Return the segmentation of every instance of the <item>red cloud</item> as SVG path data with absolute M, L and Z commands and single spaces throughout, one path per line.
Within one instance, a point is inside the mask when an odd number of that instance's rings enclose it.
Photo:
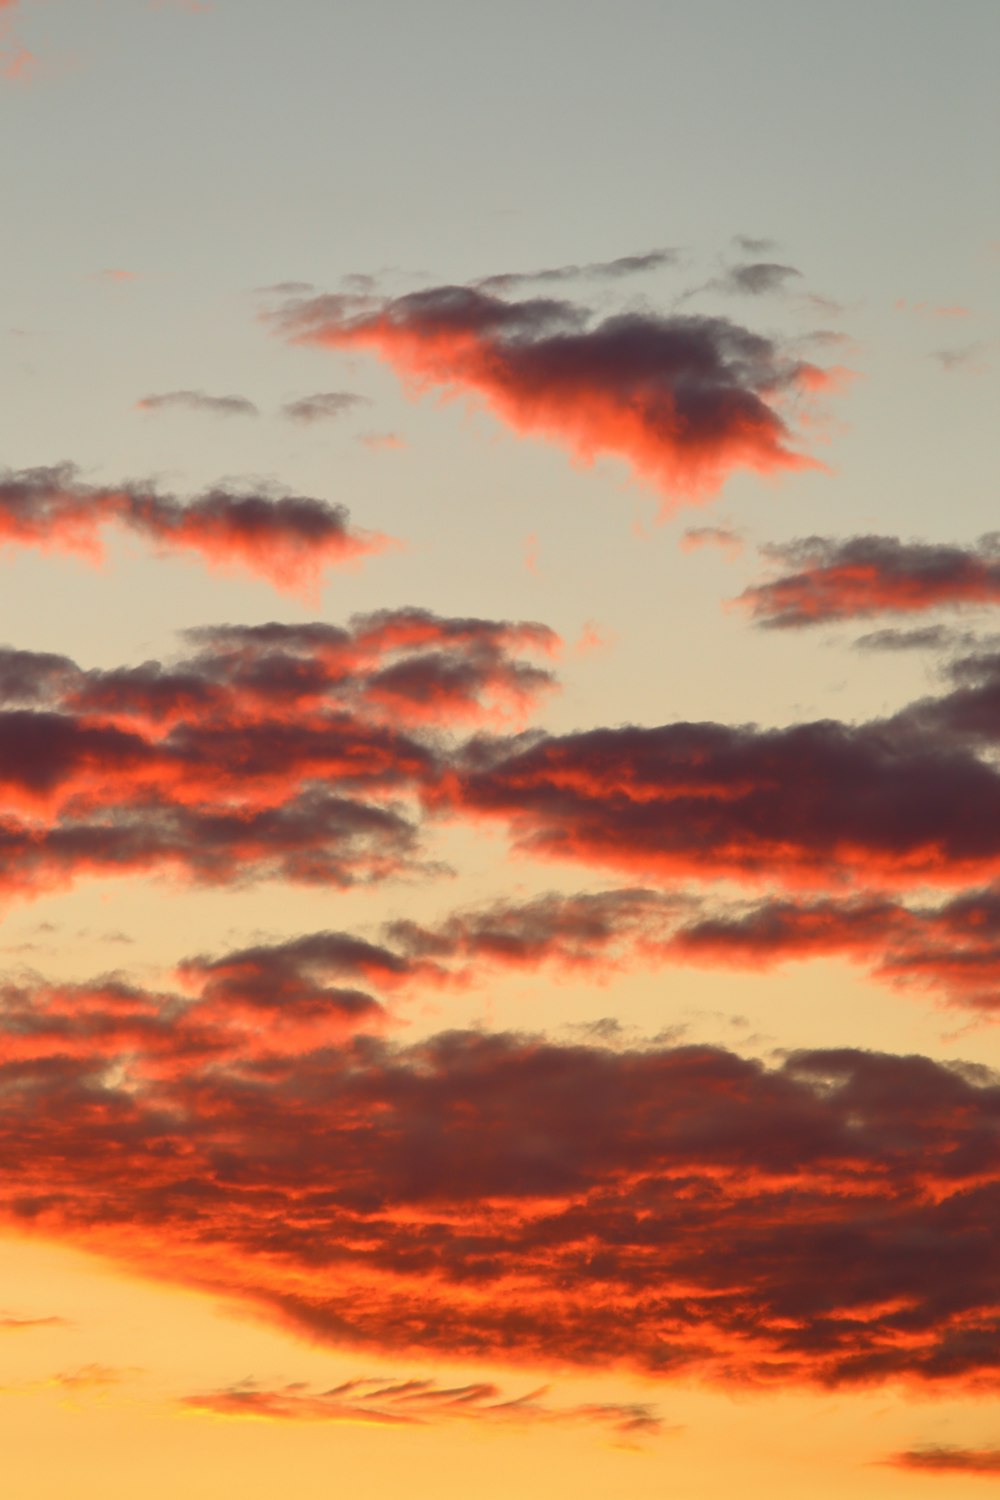
M 938 608 L 1000 603 L 1000 537 L 992 534 L 983 537 L 976 546 L 964 548 L 939 544 L 907 543 L 893 537 L 861 536 L 839 541 L 815 537 L 768 549 L 768 555 L 780 564 L 791 564 L 793 571 L 744 591 L 736 602 L 746 608 L 757 622 L 768 627 L 794 628 L 848 619 L 863 619 L 883 613 L 910 614 Z
M 441 731 L 473 722 L 505 721 L 554 684 L 550 672 L 521 659 L 518 652 L 554 652 L 558 639 L 541 625 L 440 617 L 413 608 L 356 617 L 348 630 L 329 625 L 224 627 L 193 632 L 194 653 L 170 667 L 152 661 L 135 668 L 87 672 L 56 655 L 0 649 L 0 769 L 0 785 L 8 812 L 0 824 L 0 886 L 12 893 L 62 884 L 80 874 L 169 869 L 203 880 L 229 882 L 278 875 L 297 880 L 341 884 L 388 875 L 411 863 L 417 850 L 412 801 L 426 782 L 437 780 L 448 749 Z
M 159 551 L 196 551 L 213 567 L 244 567 L 290 593 L 314 595 L 325 568 L 353 563 L 393 544 L 386 536 L 351 528 L 347 508 L 312 498 L 214 489 L 186 503 L 132 483 L 115 488 L 83 484 L 74 466 L 7 471 L 0 478 L 0 546 L 31 546 L 77 553 L 95 560 L 101 556 L 103 531 L 116 526 L 153 544 Z
M 463 766 L 444 781 L 438 796 L 461 816 L 481 816 L 507 823 L 519 848 L 535 856 L 580 862 L 668 880 L 724 877 L 789 884 L 952 882 L 1000 874 L 1000 777 L 994 765 L 962 741 L 960 715 L 980 714 L 979 735 L 988 736 L 998 713 L 957 693 L 916 707 L 895 720 L 852 726 L 827 720 L 771 730 L 706 723 L 675 723 L 653 728 L 627 727 L 470 745 Z
M 997 1309 L 1000 1196 L 995 1144 L 1000 1117 L 1000 1085 L 983 1069 L 845 1050 L 795 1054 L 773 1069 L 715 1048 L 655 1046 L 631 1051 L 559 1046 L 536 1037 L 448 1033 L 405 1048 L 366 1035 L 288 1048 L 282 1033 L 283 993 L 252 1029 L 211 997 L 212 968 L 204 994 L 179 1010 L 177 998 L 110 986 L 9 991 L 0 1018 L 0 1146 L 6 1163 L 0 1209 L 8 1223 L 102 1251 L 150 1274 L 228 1293 L 329 1342 L 401 1354 L 633 1369 L 720 1381 L 846 1384 L 894 1379 L 995 1388 L 1000 1370 Z M 238 963 L 224 977 L 239 990 Z
M 744 467 L 763 473 L 820 466 L 793 448 L 781 404 L 827 385 L 826 373 L 791 356 L 773 342 L 723 318 L 620 314 L 592 324 L 588 309 L 550 298 L 506 299 L 477 287 L 445 286 L 384 301 L 346 295 L 293 299 L 275 318 L 279 329 L 294 343 L 371 351 L 393 366 L 417 393 L 437 387 L 447 396 L 467 395 L 480 401 L 517 432 L 549 438 L 585 463 L 606 452 L 625 459 L 637 476 L 662 492 L 665 509 L 714 493 L 731 473 Z

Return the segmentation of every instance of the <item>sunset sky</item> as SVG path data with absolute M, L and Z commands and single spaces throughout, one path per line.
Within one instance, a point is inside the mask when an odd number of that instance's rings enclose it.
M 0 1454 L 12 1500 L 407 1496 L 412 1500 L 973 1496 L 1000 1482 L 1000 541 L 994 436 L 1000 379 L 1000 12 L 994 0 L 697 0 L 285 0 L 0 0 L 4 314 L 0 324 L 0 1157 Z

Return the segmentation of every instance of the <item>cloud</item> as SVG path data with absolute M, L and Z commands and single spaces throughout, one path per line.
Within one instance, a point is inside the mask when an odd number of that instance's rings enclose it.
M 108 1255 L 146 1274 L 228 1295 L 322 1341 L 400 1355 L 642 1372 L 727 1383 L 850 1385 L 901 1379 L 942 1387 L 995 1386 L 999 1371 L 996 1284 L 1000 1194 L 995 1151 L 1000 1085 L 984 1068 L 844 1049 L 793 1053 L 772 1068 L 719 1048 L 564 1046 L 530 1035 L 447 1032 L 407 1047 L 362 1033 L 299 1049 L 285 1047 L 279 1013 L 241 1030 L 234 1013 L 176 1011 L 176 999 L 105 982 L 85 987 L 7 989 L 0 1019 L 0 1144 L 6 1161 L 0 1211 L 7 1224 Z M 227 1045 L 211 1049 L 203 1037 L 215 1027 Z
M 160 552 L 195 551 L 211 566 L 224 569 L 243 568 L 262 577 L 279 589 L 312 598 L 318 591 L 325 567 L 351 565 L 392 545 L 389 537 L 352 527 L 346 507 L 310 497 L 272 493 L 262 489 L 237 490 L 217 487 L 187 501 L 131 481 L 117 487 L 86 484 L 73 464 L 64 464 L 53 467 L 0 471 L 0 546 L 30 546 L 76 553 L 94 561 L 101 559 L 103 531 L 113 526 L 149 542 Z
M 731 556 L 742 552 L 744 544 L 742 536 L 732 528 L 722 527 L 701 526 L 686 529 L 682 535 L 680 544 L 683 550 L 688 552 L 707 547 L 716 547 Z
M 524 657 L 556 652 L 558 637 L 539 623 L 441 617 L 418 609 L 405 609 L 355 616 L 347 629 L 327 624 L 204 627 L 189 634 L 190 654 L 173 663 L 88 671 L 55 654 L 0 649 L 0 789 L 6 809 L 0 824 L 0 889 L 10 896 L 62 886 L 86 874 L 165 872 L 204 882 L 229 884 L 274 877 L 340 886 L 412 869 L 418 843 L 413 804 L 425 783 L 437 781 L 449 752 L 448 730 L 516 722 L 555 684 L 551 672 Z
M 766 549 L 766 555 L 776 564 L 790 565 L 791 570 L 768 582 L 747 589 L 737 601 L 757 623 L 768 627 L 797 628 L 847 619 L 867 618 L 884 613 L 917 613 L 938 608 L 1000 603 L 1000 534 L 989 533 L 972 546 L 906 542 L 892 536 L 857 536 L 841 540 L 813 537 Z
M 508 1399 L 495 1384 L 483 1382 L 448 1388 L 423 1378 L 352 1379 L 328 1390 L 317 1390 L 299 1382 L 271 1389 L 249 1381 L 223 1389 L 182 1398 L 183 1407 L 214 1416 L 275 1421 L 341 1423 L 418 1427 L 459 1422 L 519 1427 L 546 1426 L 600 1426 L 629 1439 L 660 1436 L 664 1425 L 648 1403 L 593 1403 L 558 1407 L 541 1400 L 546 1388 Z
M 7 1333 L 14 1333 L 54 1327 L 66 1327 L 70 1326 L 67 1320 L 60 1316 L 26 1317 L 0 1313 L 0 1334 Z
M 368 398 L 351 392 L 338 391 L 334 392 L 315 393 L 285 404 L 282 409 L 284 417 L 300 422 L 309 424 L 322 420 L 334 419 L 360 405 L 370 404 Z
M 506 825 L 517 849 L 536 858 L 565 860 L 668 881 L 726 878 L 791 886 L 986 880 L 1000 874 L 1000 776 L 993 761 L 977 753 L 1000 735 L 1000 723 L 991 680 L 912 707 L 896 719 L 851 725 L 826 719 L 777 729 L 679 722 L 649 728 L 633 726 L 475 742 L 437 795 L 462 818 L 486 818 Z
M 802 273 L 789 265 L 771 262 L 747 262 L 728 268 L 724 275 L 708 283 L 712 288 L 735 294 L 746 294 L 757 296 L 784 292 L 789 280 L 800 278 Z
M 193 390 L 178 390 L 170 392 L 146 396 L 137 402 L 137 409 L 148 412 L 167 410 L 186 410 L 224 416 L 259 416 L 257 406 L 247 398 L 238 395 L 216 396 Z
M 647 252 L 619 257 L 610 261 L 567 265 L 531 272 L 500 273 L 483 278 L 474 284 L 479 290 L 491 292 L 504 292 L 527 283 L 551 283 L 582 279 L 614 280 L 678 264 L 679 251 L 669 248 L 660 248 Z
M 394 367 L 415 395 L 438 387 L 446 397 L 465 396 L 483 405 L 518 434 L 540 436 L 568 450 L 576 460 L 587 463 L 606 453 L 624 459 L 638 478 L 660 490 L 666 510 L 711 495 L 733 473 L 747 468 L 761 473 L 822 467 L 795 449 L 781 406 L 827 388 L 832 376 L 770 340 L 724 318 L 630 312 L 595 321 L 587 307 L 553 298 L 506 299 L 474 287 L 443 286 L 387 300 L 340 294 L 290 300 L 270 321 L 291 343 L 372 352 Z
M 894 1454 L 884 1462 L 891 1467 L 928 1473 L 992 1476 L 1000 1475 L 1000 1448 L 973 1449 L 950 1446 L 928 1446 Z

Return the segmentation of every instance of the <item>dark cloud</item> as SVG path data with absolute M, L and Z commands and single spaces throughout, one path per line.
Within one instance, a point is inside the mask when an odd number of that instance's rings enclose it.
M 1000 1085 L 984 1068 L 848 1050 L 795 1053 L 773 1068 L 717 1048 L 654 1046 L 638 1049 L 556 1045 L 537 1036 L 448 1032 L 408 1047 L 345 1032 L 335 1003 L 329 1032 L 289 1045 L 284 999 L 277 996 L 270 1024 L 251 995 L 256 1025 L 234 1003 L 243 959 L 201 968 L 206 990 L 187 1005 L 107 978 L 90 986 L 7 987 L 0 1016 L 0 1212 L 10 1225 L 96 1250 L 155 1275 L 239 1298 L 321 1340 L 399 1354 L 642 1371 L 727 1382 L 840 1385 L 900 1379 L 952 1386 L 997 1381 L 1000 1201 L 996 1159 Z M 222 973 L 232 990 L 221 1007 L 210 991 Z
M 193 390 L 178 390 L 169 392 L 149 395 L 140 399 L 137 404 L 139 409 L 149 412 L 165 410 L 188 410 L 222 416 L 259 416 L 257 405 L 245 397 L 237 395 L 216 396 Z
M 781 408 L 786 398 L 827 388 L 831 377 L 777 343 L 723 318 L 626 313 L 595 322 L 588 308 L 555 298 L 508 299 L 474 287 L 443 286 L 388 300 L 340 294 L 291 300 L 271 321 L 290 342 L 342 349 L 368 349 L 393 366 L 417 393 L 434 387 L 478 399 L 518 433 L 549 438 L 586 463 L 604 453 L 625 458 L 639 478 L 656 486 L 670 504 L 711 494 L 733 471 L 818 467 L 815 461 L 795 451 Z
M 469 746 L 463 770 L 441 792 L 464 817 L 486 817 L 506 824 L 518 849 L 538 857 L 578 862 L 666 880 L 730 878 L 770 883 L 823 885 L 987 879 L 1000 872 L 1000 774 L 991 760 L 979 757 L 976 737 L 999 731 L 1000 700 L 991 683 L 957 691 L 890 720 L 853 725 L 826 720 L 777 729 L 677 722 L 653 728 L 630 726 L 516 740 L 480 741 Z
M 282 408 L 284 417 L 303 423 L 310 424 L 317 421 L 335 419 L 361 405 L 370 404 L 369 399 L 358 394 L 343 391 L 317 393 L 303 397 L 287 404 Z
M 758 623 L 768 627 L 795 628 L 841 620 L 865 618 L 884 613 L 916 613 L 942 607 L 995 604 L 1000 602 L 1000 535 L 991 533 L 970 546 L 907 542 L 891 536 L 857 536 L 841 540 L 811 537 L 765 550 L 773 563 L 791 568 L 770 581 L 745 590 L 738 600 Z
M 115 526 L 148 542 L 161 552 L 195 551 L 212 567 L 245 568 L 260 575 L 279 588 L 312 596 L 317 592 L 325 567 L 352 564 L 391 545 L 389 537 L 352 527 L 346 507 L 310 497 L 275 494 L 261 489 L 241 491 L 217 487 L 186 501 L 137 483 L 109 486 L 86 484 L 71 463 L 50 467 L 0 472 L 0 546 L 30 546 L 78 553 L 95 560 L 101 558 L 104 529 Z
M 198 880 L 231 884 L 269 877 L 338 885 L 384 877 L 412 866 L 418 848 L 415 798 L 441 776 L 449 753 L 447 731 L 480 723 L 517 721 L 553 683 L 552 673 L 521 658 L 523 653 L 552 655 L 559 643 L 541 624 L 442 617 L 414 608 L 354 617 L 348 629 L 326 624 L 203 628 L 190 633 L 192 653 L 174 663 L 85 671 L 65 657 L 6 650 L 0 656 L 0 785 L 6 809 L 0 824 L 0 888 L 9 896 L 66 884 L 82 875 L 163 871 Z

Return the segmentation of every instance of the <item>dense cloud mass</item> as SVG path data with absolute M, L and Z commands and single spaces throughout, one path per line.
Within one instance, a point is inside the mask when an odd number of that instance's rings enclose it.
M 411 800 L 424 784 L 437 778 L 446 753 L 445 730 L 516 720 L 554 683 L 550 672 L 524 659 L 522 653 L 552 654 L 558 639 L 543 626 L 440 616 L 405 608 L 356 617 L 347 629 L 325 624 L 204 627 L 188 634 L 193 652 L 175 663 L 87 671 L 59 655 L 0 649 L 0 889 L 9 895 L 64 885 L 80 875 L 165 870 L 198 880 L 231 883 L 272 876 L 337 886 L 382 877 L 411 866 L 418 848 Z
M 507 824 L 518 847 L 531 854 L 672 880 L 726 877 L 789 885 L 989 879 L 1000 873 L 1000 775 L 993 763 L 976 752 L 1000 732 L 999 675 L 920 706 L 895 719 L 854 726 L 827 720 L 773 730 L 708 723 L 673 723 L 649 729 L 634 726 L 475 744 L 440 795 L 465 817 L 484 817 Z
M 107 976 L 88 985 L 7 985 L 0 1015 L 0 1146 L 6 1163 L 0 1209 L 8 1224 L 81 1243 L 153 1275 L 227 1293 L 322 1340 L 407 1355 L 633 1369 L 726 1381 L 843 1384 L 891 1379 L 995 1386 L 1000 1370 L 1000 1184 L 997 1172 L 1000 1084 L 983 1069 L 849 1050 L 792 1054 L 775 1068 L 711 1047 L 608 1048 L 559 1045 L 527 1034 L 444 1033 L 407 1047 L 372 1035 L 364 996 L 316 981 L 310 993 L 255 987 L 266 967 L 244 953 L 182 966 L 191 993 L 151 992 Z M 330 934 L 311 956 L 314 977 L 393 979 L 377 949 Z
M 588 307 L 552 298 L 508 299 L 480 287 L 440 286 L 388 300 L 342 294 L 292 299 L 274 319 L 280 331 L 293 342 L 342 349 L 369 349 L 395 368 L 416 393 L 439 387 L 446 395 L 475 397 L 518 433 L 547 437 L 586 463 L 605 453 L 624 458 L 638 477 L 662 492 L 665 508 L 712 494 L 732 472 L 747 468 L 763 473 L 818 466 L 795 448 L 781 408 L 784 400 L 826 387 L 828 375 L 772 341 L 724 318 L 629 312 L 595 321 Z
M 758 623 L 768 627 L 797 628 L 839 620 L 868 618 L 882 613 L 911 614 L 942 607 L 997 604 L 1000 600 L 1000 535 L 988 534 L 972 547 L 902 541 L 892 536 L 858 536 L 842 540 L 812 537 L 766 551 L 770 559 L 792 570 L 743 592 L 739 601 Z
M 96 560 L 101 557 L 103 532 L 115 527 L 151 543 L 159 552 L 194 551 L 213 567 L 244 568 L 293 593 L 315 593 L 325 568 L 351 563 L 389 547 L 390 538 L 351 527 L 347 508 L 314 498 L 216 488 L 186 502 L 141 485 L 103 486 L 86 484 L 73 464 L 0 473 L 0 546 L 28 546 L 77 553 Z

